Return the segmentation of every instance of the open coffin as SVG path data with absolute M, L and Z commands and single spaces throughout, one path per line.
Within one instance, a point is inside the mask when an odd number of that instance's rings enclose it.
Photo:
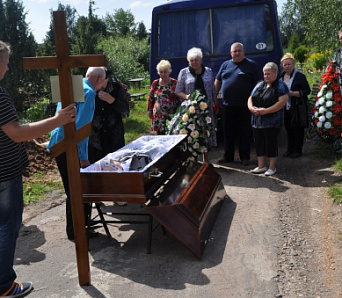
M 106 172 L 95 171 L 94 164 L 81 172 L 82 190 L 84 202 L 113 201 L 124 201 L 137 204 L 145 203 L 145 209 L 177 239 L 191 251 L 196 257 L 201 258 L 205 247 L 222 204 L 226 197 L 226 193 L 222 184 L 221 178 L 212 165 L 187 161 L 188 155 L 184 150 L 184 136 L 146 136 L 135 141 L 115 152 L 121 154 L 127 149 L 143 152 L 146 144 L 150 142 L 156 144 L 159 149 L 161 143 L 164 152 L 140 171 Z

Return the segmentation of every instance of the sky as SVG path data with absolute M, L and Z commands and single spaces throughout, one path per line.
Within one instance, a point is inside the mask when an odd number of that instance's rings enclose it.
M 31 0 L 22 0 L 24 10 L 27 14 L 26 17 L 26 21 L 35 38 L 36 42 L 42 43 L 47 31 L 48 31 L 51 18 L 50 15 L 50 10 L 56 10 L 59 2 L 65 5 L 70 5 L 71 7 L 76 9 L 77 13 L 81 16 L 88 16 L 89 0 Z M 93 6 L 95 16 L 96 15 L 100 18 L 105 17 L 107 13 L 114 14 L 116 10 L 121 8 L 125 11 L 129 10 L 134 16 L 136 24 L 143 21 L 148 32 L 151 26 L 151 16 L 153 7 L 166 3 L 166 0 L 99 0 L 95 0 L 95 4 Z M 287 0 L 277 0 L 278 10 L 280 12 L 283 5 Z

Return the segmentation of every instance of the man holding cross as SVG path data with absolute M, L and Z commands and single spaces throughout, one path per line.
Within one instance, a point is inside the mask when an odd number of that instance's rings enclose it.
M 80 129 L 83 126 L 92 121 L 95 108 L 95 100 L 96 92 L 101 88 L 105 78 L 105 67 L 89 67 L 87 71 L 86 76 L 83 80 L 84 102 L 75 102 L 77 110 L 76 125 L 76 130 Z M 71 207 L 69 183 L 68 177 L 67 160 L 66 154 L 65 152 L 56 157 L 56 160 L 63 183 L 65 191 L 67 197 L 66 202 L 66 219 L 67 223 L 66 228 L 67 235 L 69 240 L 74 240 L 74 234 Z M 80 166 L 82 169 L 90 165 L 88 158 L 88 136 L 77 144 Z M 64 139 L 64 130 L 63 125 L 54 129 L 51 133 L 51 138 L 48 147 L 48 149 Z M 86 217 L 89 216 L 91 207 L 88 203 L 84 205 Z M 57 106 L 57 113 L 61 107 L 60 101 Z
M 71 104 L 60 110 L 54 117 L 33 123 L 20 125 L 18 116 L 11 98 L 4 87 L 0 87 L 0 194 L 0 297 L 20 297 L 25 295 L 33 289 L 32 282 L 25 282 L 21 283 L 15 282 L 16 274 L 13 268 L 15 248 L 17 239 L 22 221 L 23 203 L 23 193 L 22 170 L 29 164 L 24 146 L 22 142 L 36 138 L 50 131 L 56 127 L 76 121 L 76 111 L 75 106 Z M 8 70 L 10 50 L 10 46 L 6 43 L 0 40 L 0 81 Z

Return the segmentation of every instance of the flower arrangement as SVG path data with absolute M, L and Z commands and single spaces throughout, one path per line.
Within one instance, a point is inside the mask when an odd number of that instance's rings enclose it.
M 181 105 L 178 108 L 173 118 L 169 121 L 167 121 L 167 125 L 166 132 L 169 134 L 184 134 L 188 135 L 187 140 L 188 146 L 188 150 L 196 160 L 198 155 L 204 152 L 207 152 L 207 146 L 211 130 L 211 123 L 212 119 L 209 115 L 209 105 L 206 96 L 202 95 L 198 90 L 196 90 L 191 93 L 188 100 L 183 101 Z
M 339 81 L 339 72 L 337 69 L 336 64 L 330 61 L 325 73 L 322 76 L 322 82 L 315 100 L 315 105 L 313 109 L 313 123 L 319 136 L 328 141 L 338 138 L 341 134 L 342 126 L 341 128 L 342 120 L 342 110 L 341 99 L 342 99 L 340 86 Z

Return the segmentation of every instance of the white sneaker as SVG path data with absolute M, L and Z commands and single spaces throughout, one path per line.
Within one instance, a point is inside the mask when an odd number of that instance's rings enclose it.
M 265 176 L 271 176 L 275 174 L 276 174 L 276 169 L 273 170 L 269 169 L 265 172 Z
M 267 171 L 267 167 L 263 167 L 261 168 L 258 167 L 254 168 L 252 171 L 251 169 L 251 173 L 255 174 L 259 174 L 263 173 Z

